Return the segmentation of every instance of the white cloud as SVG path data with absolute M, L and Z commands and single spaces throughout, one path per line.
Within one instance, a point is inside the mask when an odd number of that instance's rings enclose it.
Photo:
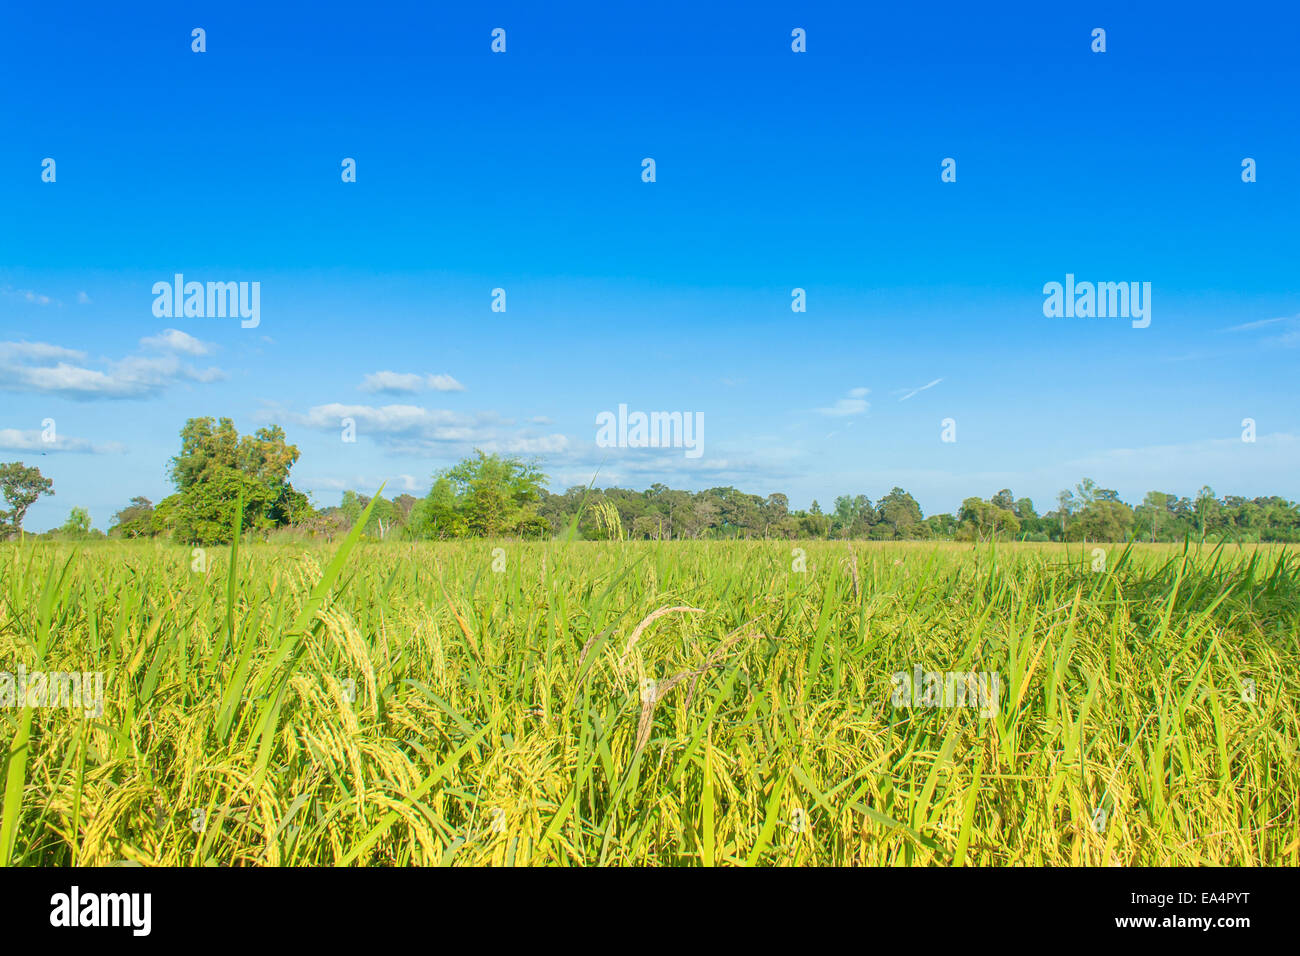
M 92 300 L 85 291 L 79 291 L 78 293 L 77 300 L 78 304 L 91 304 Z
M 920 392 L 933 387 L 940 383 L 944 380 L 940 378 L 934 380 L 923 386 L 910 390 L 898 400 L 901 402 L 905 401 L 913 397 Z
M 486 452 L 503 451 L 510 454 L 519 454 L 534 455 L 559 453 L 569 448 L 569 439 L 561 433 L 538 437 L 521 437 L 511 438 L 500 441 L 489 440 L 480 445 Z
M 1290 323 L 1300 319 L 1300 315 L 1288 317 L 1279 317 L 1254 321 L 1226 328 L 1222 330 L 1228 332 L 1251 331 L 1275 325 L 1279 323 Z
M 299 479 L 294 478 L 294 485 L 306 490 L 317 490 L 321 489 L 333 491 L 342 491 L 348 488 L 349 484 L 346 480 L 337 478 L 308 478 Z
M 0 363 L 7 363 L 13 361 L 40 361 L 60 359 L 70 361 L 83 361 L 86 357 L 86 353 L 46 343 L 22 341 L 24 342 L 0 342 Z
M 357 424 L 358 431 L 388 436 L 417 435 L 440 441 L 458 441 L 473 437 L 474 416 L 463 413 L 440 409 L 429 409 L 413 405 L 398 405 L 374 406 L 331 403 L 313 407 L 304 415 L 297 415 L 293 418 L 303 426 L 325 430 L 338 429 L 343 418 L 352 418 Z
M 817 409 L 821 414 L 836 417 L 840 417 L 865 413 L 869 409 L 870 403 L 865 400 L 865 396 L 869 394 L 870 390 L 864 387 L 856 387 L 848 391 L 848 397 L 837 400 L 833 406 Z
M 15 452 L 65 452 L 99 454 L 119 453 L 125 450 L 125 446 L 115 442 L 99 444 L 82 438 L 61 436 L 56 434 L 56 441 L 45 441 L 41 431 L 34 430 L 0 429 L 0 450 Z
M 568 447 L 569 439 L 561 434 L 539 436 L 513 429 L 497 413 L 470 413 L 405 404 L 378 406 L 332 403 L 313 407 L 304 414 L 285 412 L 280 416 L 291 422 L 322 431 L 340 432 L 343 418 L 355 421 L 358 440 L 370 439 L 397 453 L 428 454 L 466 454 L 473 448 L 512 454 L 538 454 L 562 451 Z
M 579 485 L 586 486 L 595 477 L 596 487 L 619 487 L 643 489 L 655 482 L 662 482 L 674 488 L 700 489 L 722 485 L 734 485 L 753 493 L 760 493 L 760 489 L 783 490 L 779 485 L 791 475 L 786 469 L 748 459 L 713 458 L 685 459 L 681 457 L 667 458 L 647 449 L 619 449 L 617 457 L 586 458 L 547 463 L 544 469 L 551 476 L 551 487 L 562 489 Z
M 413 373 L 401 373 L 390 371 L 382 371 L 366 375 L 359 389 L 371 393 L 412 394 L 427 390 L 444 392 L 449 391 L 465 391 L 464 386 L 451 376 L 444 374 L 434 374 L 424 375 Z
M 55 305 L 62 308 L 63 302 L 48 295 L 29 289 L 16 289 L 7 285 L 0 288 L 0 295 L 7 297 L 20 299 L 28 303 L 43 306 Z
M 120 360 L 99 360 L 100 368 L 88 367 L 85 353 L 46 343 L 16 342 L 0 342 L 0 390 L 52 394 L 76 400 L 141 398 L 156 394 L 178 382 L 208 383 L 225 378 L 225 373 L 216 368 L 200 369 L 183 363 L 175 355 L 147 356 L 134 355 Z M 177 333 L 184 338 L 181 344 L 189 347 L 190 337 Z M 164 333 L 160 340 L 176 342 Z
M 428 383 L 430 388 L 436 391 L 464 391 L 465 387 L 451 376 L 442 374 L 428 376 Z
M 1164 476 L 1158 479 L 1171 487 L 1185 485 L 1188 475 L 1196 475 L 1198 482 L 1224 485 L 1235 480 L 1235 474 L 1248 473 L 1256 477 L 1261 469 L 1274 470 L 1281 474 L 1295 469 L 1300 463 L 1300 436 L 1289 433 L 1260 434 L 1254 443 L 1244 442 L 1238 437 L 1209 439 L 1193 442 L 1142 447 L 1108 449 L 1066 461 L 1065 466 L 1080 472 L 1090 470 L 1107 475 L 1106 482 L 1115 487 L 1131 478 L 1138 479 L 1152 474 Z
M 1292 316 L 1286 316 L 1254 321 L 1234 326 L 1221 330 L 1227 332 L 1244 332 L 1277 327 L 1280 334 L 1264 338 L 1262 344 L 1279 346 L 1287 348 L 1300 346 L 1300 313 Z
M 400 496 L 404 493 L 421 492 L 428 484 L 422 485 L 414 476 L 407 474 L 400 474 L 395 477 L 358 474 L 349 477 L 303 477 L 294 479 L 294 487 L 315 492 L 338 492 L 351 489 L 370 496 L 379 486 L 384 486 L 384 496 L 390 500 Z
M 140 345 L 144 348 L 159 351 L 171 352 L 197 356 L 209 354 L 212 350 L 212 346 L 182 331 L 175 329 L 167 329 L 156 336 L 141 338 Z

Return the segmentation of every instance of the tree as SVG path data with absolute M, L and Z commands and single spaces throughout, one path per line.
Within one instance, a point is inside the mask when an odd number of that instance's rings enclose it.
M 924 520 L 924 524 L 929 533 L 930 537 L 939 538 L 947 538 L 952 537 L 956 534 L 958 527 L 957 519 L 953 515 L 945 513 L 931 515 Z
M 1098 498 L 1093 501 L 1080 512 L 1070 528 L 1070 537 L 1075 540 L 1088 540 L 1112 542 L 1121 542 L 1127 539 L 1133 523 L 1134 513 L 1129 506 L 1121 502 Z
M 1058 503 L 1062 537 L 1064 537 L 1066 527 L 1067 519 L 1075 508 L 1076 502 L 1073 493 L 1068 489 L 1064 489 L 1058 493 L 1057 498 Z
M 395 516 L 398 523 L 404 525 L 408 523 L 412 512 L 419 499 L 408 493 L 405 493 L 393 499 L 393 504 L 396 512 Z
M 1142 504 L 1137 510 L 1137 517 L 1145 524 L 1150 524 L 1150 541 L 1155 542 L 1158 536 L 1161 516 L 1167 512 L 1171 496 L 1165 493 L 1156 491 L 1149 491 L 1146 495 Z
M 1213 489 L 1208 486 L 1202 486 L 1195 500 L 1195 510 L 1201 535 L 1205 535 L 1208 526 L 1216 520 L 1219 514 L 1220 508 Z
M 1080 507 L 1085 507 L 1097 498 L 1098 490 L 1095 482 L 1092 479 L 1084 477 L 1080 483 L 1076 485 L 1076 493 Z
M 961 525 L 958 530 L 958 537 L 967 540 L 982 540 L 995 538 L 1000 534 L 1014 536 L 1019 529 L 1019 521 L 1012 512 L 975 497 L 964 499 L 958 515 Z
M 660 540 L 663 535 L 663 516 L 641 515 L 634 520 L 631 534 L 631 538 Z
M 922 518 L 922 513 L 919 505 L 912 496 L 900 487 L 895 486 L 890 493 L 881 499 L 876 509 L 880 516 L 882 524 L 889 526 L 892 538 L 904 538 L 913 537 L 920 533 Z
M 0 489 L 10 508 L 0 512 L 0 540 L 19 533 L 27 511 L 40 495 L 54 494 L 52 479 L 44 478 L 35 466 L 25 467 L 22 462 L 0 464 Z
M 168 515 L 178 538 L 198 543 L 228 543 L 234 535 L 236 502 L 243 500 L 242 528 L 263 531 L 305 518 L 311 511 L 309 499 L 289 485 L 288 472 L 299 456 L 298 448 L 287 444 L 285 434 L 277 424 L 259 430 L 253 435 L 240 438 L 230 419 L 195 418 L 187 421 L 181 432 L 182 450 L 171 462 L 171 477 L 177 488 L 179 499 L 169 503 Z
M 428 494 L 414 508 L 409 525 L 412 534 L 417 537 L 444 540 L 466 536 L 469 532 L 468 523 L 457 509 L 456 492 L 449 477 L 442 476 L 436 478 Z
M 796 514 L 798 525 L 798 537 L 815 538 L 826 538 L 830 532 L 830 518 L 817 510 L 810 509 L 808 513 L 800 512 Z M 817 503 L 814 500 L 813 505 L 815 509 Z
M 334 537 L 347 531 L 350 527 L 340 508 L 332 507 L 318 510 L 296 522 L 294 527 L 312 537 L 322 536 L 328 541 L 333 541 Z
M 401 521 L 401 513 L 398 504 L 380 496 L 375 501 L 363 533 L 384 540 Z M 339 509 L 349 527 L 355 525 L 364 511 L 371 501 L 370 497 L 351 490 L 346 490 L 343 494 Z
M 789 515 L 789 508 L 788 497 L 780 492 L 768 495 L 763 507 L 764 536 L 767 536 L 768 528 L 774 525 L 780 525 Z
M 721 510 L 717 503 L 710 497 L 699 496 L 694 505 L 691 517 L 690 530 L 696 538 L 704 537 L 708 531 L 714 528 L 721 514 Z
M 765 503 L 759 496 L 743 493 L 732 486 L 712 488 L 701 494 L 717 503 L 718 512 L 718 529 L 725 537 L 752 537 L 762 534 L 764 525 L 763 511 Z
M 538 521 L 537 506 L 546 477 L 536 466 L 515 457 L 503 457 L 476 449 L 474 457 L 465 459 L 435 478 L 444 477 L 449 481 L 457 500 L 457 510 L 464 518 L 469 532 L 475 536 L 493 537 L 511 534 L 535 535 L 541 532 L 545 522 Z
M 873 527 L 880 522 L 881 518 L 876 508 L 866 495 L 860 494 L 856 496 L 841 495 L 834 500 L 834 510 L 831 516 L 831 533 L 839 538 L 866 537 L 872 532 Z M 892 536 L 886 532 L 885 537 Z
M 88 510 L 79 506 L 75 506 L 71 510 L 66 522 L 58 529 L 58 533 L 62 536 L 73 538 L 80 538 L 89 537 L 91 530 L 91 520 Z
M 989 501 L 995 506 L 1005 510 L 1014 511 L 1015 507 L 1015 500 L 1010 489 L 1002 489 L 993 496 Z
M 152 536 L 157 533 L 154 523 L 155 508 L 149 498 L 135 495 L 130 501 L 129 505 L 117 512 L 109 529 L 109 536 L 131 538 Z
M 848 495 L 840 495 L 834 501 L 834 510 L 831 516 L 833 532 L 840 537 L 849 537 L 857 512 L 853 498 Z
M 666 538 L 678 538 L 686 535 L 693 516 L 693 506 L 692 495 L 687 491 L 666 489 L 655 496 L 656 505 L 662 511 L 666 511 L 668 522 L 666 526 Z

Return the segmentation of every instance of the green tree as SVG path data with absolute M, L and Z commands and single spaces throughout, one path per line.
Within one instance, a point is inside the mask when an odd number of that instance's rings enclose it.
M 958 521 L 952 514 L 943 513 L 939 514 L 932 514 L 923 520 L 929 537 L 936 538 L 949 538 L 954 537 L 958 529 Z
M 10 508 L 0 512 L 0 540 L 19 533 L 27 511 L 40 495 L 54 494 L 52 479 L 44 478 L 35 466 L 27 467 L 21 462 L 0 464 L 0 489 Z
M 126 507 L 117 512 L 109 529 L 109 536 L 131 538 L 152 536 L 157 533 L 154 523 L 155 508 L 148 497 L 134 496 Z
M 84 538 L 90 536 L 92 523 L 88 510 L 79 506 L 73 506 L 65 523 L 57 530 L 60 536 L 72 538 Z
M 964 499 L 958 517 L 962 521 L 957 533 L 960 539 L 982 541 L 1004 535 L 1012 538 L 1019 529 L 1019 521 L 1011 511 L 999 507 L 976 497 Z
M 400 525 L 404 526 L 408 524 L 412 512 L 419 499 L 408 493 L 405 493 L 393 499 L 393 503 L 395 511 L 395 519 Z
M 1208 486 L 1202 486 L 1195 499 L 1195 512 L 1200 533 L 1203 537 L 1211 527 L 1216 524 L 1220 513 L 1220 506 L 1213 489 Z
M 1097 498 L 1098 490 L 1095 482 L 1090 478 L 1085 477 L 1077 486 L 1075 490 L 1079 508 L 1085 507 Z
M 841 495 L 834 498 L 834 510 L 831 515 L 833 533 L 838 537 L 848 537 L 850 533 L 857 514 L 853 498 L 848 495 Z
M 545 524 L 536 511 L 546 477 L 536 466 L 515 457 L 504 457 L 475 449 L 474 457 L 465 459 L 439 476 L 447 479 L 455 493 L 458 513 L 462 515 L 471 534 L 486 537 L 520 534 L 534 536 L 542 533 Z
M 636 518 L 633 524 L 631 534 L 631 538 L 659 540 L 663 537 L 664 527 L 664 517 L 659 515 L 643 515 Z
M 1166 515 L 1171 496 L 1167 493 L 1156 491 L 1149 491 L 1146 495 L 1143 502 L 1138 508 L 1136 514 L 1140 526 L 1144 531 L 1149 528 L 1150 541 L 1155 542 L 1158 538 L 1162 517 Z
M 1128 538 L 1134 521 L 1134 513 L 1130 507 L 1122 502 L 1098 498 L 1082 509 L 1071 526 L 1069 532 L 1071 539 L 1113 542 L 1122 542 Z
M 789 506 L 788 497 L 782 493 L 775 493 L 768 496 L 763 506 L 764 536 L 768 535 L 768 529 L 774 526 L 778 526 L 789 517 Z
M 912 496 L 900 487 L 895 486 L 890 493 L 882 498 L 876 508 L 882 523 L 890 528 L 890 537 L 897 538 L 917 537 L 922 531 L 922 513 L 919 505 Z
M 808 512 L 798 512 L 795 516 L 798 526 L 797 537 L 820 539 L 826 538 L 830 532 L 831 522 L 829 516 L 822 514 L 814 500 Z
M 171 477 L 177 488 L 178 500 L 169 504 L 167 516 L 177 538 L 198 543 L 226 543 L 232 539 L 236 518 L 235 505 L 242 498 L 243 503 L 242 528 L 263 532 L 302 519 L 311 512 L 309 500 L 288 483 L 289 470 L 299 457 L 298 448 L 287 444 L 284 431 L 276 424 L 241 439 L 230 419 L 197 418 L 188 420 L 182 430 L 182 452 L 171 460 Z
M 1066 532 L 1068 519 L 1076 507 L 1076 500 L 1073 493 L 1068 489 L 1064 489 L 1058 493 L 1057 497 L 1058 505 L 1058 511 L 1060 522 L 1060 530 L 1062 539 Z
M 428 494 L 418 502 L 413 510 L 409 526 L 413 537 L 447 540 L 466 536 L 469 532 L 467 520 L 459 513 L 456 492 L 449 477 L 436 477 Z
M 990 500 L 993 505 L 1005 510 L 1014 511 L 1015 507 L 1015 499 L 1010 489 L 1002 489 L 995 494 Z

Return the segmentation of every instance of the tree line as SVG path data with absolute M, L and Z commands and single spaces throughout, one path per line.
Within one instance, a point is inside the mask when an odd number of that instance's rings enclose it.
M 691 492 L 656 483 L 644 491 L 577 485 L 558 495 L 545 489 L 547 477 L 536 463 L 476 450 L 472 456 L 434 474 L 431 490 L 422 498 L 407 494 L 374 500 L 363 534 L 382 540 L 451 540 L 464 538 L 691 539 L 789 539 L 1101 541 L 1180 541 L 1186 537 L 1268 542 L 1300 542 L 1300 506 L 1284 498 L 1223 496 L 1204 486 L 1193 498 L 1152 490 L 1135 506 L 1087 478 L 1056 495 L 1055 508 L 1040 515 L 1031 500 L 1003 488 L 989 498 L 967 497 L 956 514 L 924 515 L 914 497 L 898 486 L 874 501 L 865 494 L 837 496 L 827 511 L 814 500 L 807 510 L 792 510 L 785 494 L 754 495 L 729 486 Z M 168 464 L 175 492 L 157 503 L 138 495 L 115 515 L 107 538 L 167 538 L 191 544 L 229 543 L 237 528 L 266 539 L 306 537 L 330 540 L 354 527 L 372 501 L 366 494 L 347 489 L 338 506 L 318 507 L 288 481 L 300 453 L 276 424 L 241 438 L 230 419 L 189 419 L 181 432 L 181 450 Z M 9 509 L 0 512 L 0 539 L 18 534 L 26 511 L 42 494 L 54 494 L 51 480 L 19 462 L 0 465 L 0 486 Z M 66 523 L 43 536 L 75 539 L 106 536 L 92 527 L 85 508 L 73 508 Z

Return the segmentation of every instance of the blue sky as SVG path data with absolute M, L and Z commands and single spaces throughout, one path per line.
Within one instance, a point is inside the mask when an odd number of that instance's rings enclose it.
M 0 52 L 0 460 L 26 460 L 54 479 L 56 495 L 33 506 L 26 527 L 42 531 L 84 505 L 100 528 L 136 493 L 160 500 L 187 416 L 231 416 L 242 433 L 278 421 L 303 453 L 292 480 L 327 505 L 346 487 L 424 493 L 433 473 L 476 447 L 539 456 L 556 489 L 589 481 L 641 488 L 653 483 L 788 493 L 794 505 L 905 486 L 930 514 L 1007 486 L 1047 510 L 1056 491 L 1087 476 L 1135 501 L 1150 489 L 1300 497 L 1300 183 L 1300 15 L 1277 3 L 1238 9 L 1180 4 L 953 5 L 867 12 L 858 4 L 483 4 L 461 13 L 427 5 L 221 4 L 19 8 Z M 1043 286 L 1070 273 L 1082 280 L 1152 283 L 1151 326 L 1135 330 L 1125 318 L 1045 318 Z M 151 287 L 180 271 L 188 280 L 260 282 L 260 326 L 228 318 L 155 318 Z M 699 412 L 705 421 L 704 450 L 597 448 L 595 416 L 618 408 Z M 207 53 L 190 51 L 192 28 L 206 29 Z M 344 414 L 357 421 L 357 442 L 340 440 Z M 807 53 L 790 51 L 793 28 L 807 30 Z M 357 182 L 341 182 L 342 158 L 357 160 Z M 1256 160 L 1258 182 L 1242 183 L 1242 158 Z M 793 288 L 806 289 L 807 312 L 790 311 Z M 945 157 L 957 160 L 957 182 L 940 182 Z M 490 52 L 495 27 L 506 29 L 507 52 Z M 957 442 L 940 441 L 942 419 L 955 419 Z M 1093 28 L 1106 29 L 1106 53 L 1091 52 Z M 43 158 L 56 159 L 56 182 L 41 182 Z M 642 158 L 656 159 L 656 182 L 642 182 Z M 506 289 L 506 312 L 491 311 L 492 289 Z M 1240 441 L 1245 417 L 1256 420 L 1257 442 Z M 42 442 L 43 420 L 54 419 L 58 441 Z

